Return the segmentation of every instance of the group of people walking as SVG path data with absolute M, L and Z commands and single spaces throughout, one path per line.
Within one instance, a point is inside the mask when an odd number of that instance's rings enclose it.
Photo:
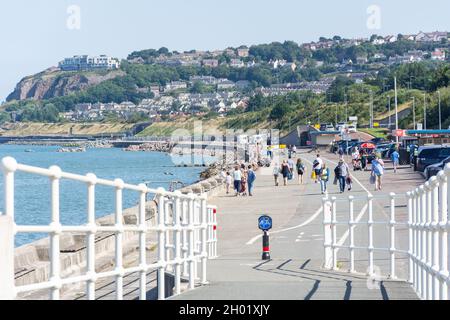
M 233 172 L 225 172 L 226 184 L 226 191 L 229 195 L 233 187 L 236 196 L 253 196 L 253 188 L 256 178 L 256 164 L 247 165 L 244 163 L 235 165 Z M 273 174 L 275 186 L 279 186 L 279 180 L 282 176 L 283 185 L 287 186 L 289 181 L 294 179 L 295 175 L 297 175 L 298 184 L 304 184 L 304 177 L 308 171 L 307 167 L 301 158 L 297 158 L 295 162 L 292 158 L 292 154 L 296 152 L 290 152 L 288 160 L 283 160 L 282 164 L 275 163 L 273 167 Z M 318 153 L 312 165 L 311 177 L 314 182 L 320 184 L 320 188 L 322 195 L 328 192 L 328 184 L 331 177 L 331 171 Z M 353 182 L 350 168 L 341 155 L 334 171 L 334 185 L 339 185 L 339 192 L 343 194 L 346 190 L 351 191 Z M 384 173 L 384 163 L 380 156 L 376 156 L 371 163 L 371 168 L 370 183 L 375 185 L 375 191 L 381 190 L 382 184 L 382 177 Z M 394 170 L 396 170 L 398 165 L 398 153 L 392 156 L 394 164 Z M 352 158 L 353 166 L 355 159 Z
M 226 171 L 226 193 L 229 194 L 232 186 L 235 192 L 235 196 L 253 196 L 253 188 L 255 180 L 256 180 L 255 165 L 246 165 L 243 163 L 240 165 L 236 165 L 231 173 Z
M 289 180 L 293 180 L 296 171 L 298 178 L 298 183 L 303 185 L 303 177 L 306 173 L 306 167 L 303 162 L 299 157 L 295 163 L 290 157 L 288 160 L 284 160 L 280 166 L 276 162 L 273 168 L 273 173 L 275 185 L 276 186 L 280 185 L 278 181 L 280 174 L 283 178 L 283 182 L 284 186 L 287 186 Z

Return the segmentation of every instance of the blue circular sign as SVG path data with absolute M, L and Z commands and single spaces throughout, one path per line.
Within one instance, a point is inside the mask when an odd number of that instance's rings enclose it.
M 271 229 L 272 227 L 272 218 L 266 215 L 259 217 L 258 223 L 259 229 L 261 229 L 263 231 L 267 231 Z

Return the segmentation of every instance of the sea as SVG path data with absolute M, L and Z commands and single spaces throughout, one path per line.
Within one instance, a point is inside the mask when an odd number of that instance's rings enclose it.
M 215 161 L 213 157 L 172 156 L 168 154 L 159 152 L 128 152 L 118 148 L 97 148 L 88 149 L 84 152 L 72 152 L 68 153 L 58 152 L 58 146 L 0 145 L 0 158 L 11 156 L 19 163 L 44 168 L 48 168 L 53 165 L 59 166 L 63 171 L 82 175 L 93 173 L 100 178 L 111 180 L 119 178 L 130 184 L 146 183 L 149 187 L 154 188 L 162 187 L 168 189 L 171 181 L 180 181 L 187 185 L 197 182 L 200 174 L 205 168 L 201 166 L 180 166 L 180 163 L 188 164 L 207 165 Z M 16 172 L 15 177 L 15 223 L 19 225 L 40 225 L 50 223 L 51 212 L 50 193 L 50 179 L 46 177 L 20 172 Z M 60 217 L 62 225 L 81 225 L 87 222 L 87 187 L 85 183 L 62 179 L 60 183 Z M 96 186 L 95 203 L 96 218 L 115 213 L 115 188 L 100 186 Z M 15 245 L 20 246 L 48 236 L 47 234 L 17 234 L 15 238 Z M 137 205 L 139 196 L 136 192 L 124 190 L 123 197 L 123 207 L 128 208 Z M 3 173 L 0 173 L 0 211 L 4 213 L 4 184 Z

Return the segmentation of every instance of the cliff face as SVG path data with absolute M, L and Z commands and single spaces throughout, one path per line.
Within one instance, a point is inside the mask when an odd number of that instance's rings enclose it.
M 7 101 L 31 99 L 36 100 L 47 99 L 55 97 L 62 96 L 75 92 L 83 90 L 102 82 L 125 74 L 123 71 L 117 70 L 106 72 L 62 72 L 56 68 L 52 68 L 38 74 L 24 78 L 17 85 L 14 91 L 7 97 Z

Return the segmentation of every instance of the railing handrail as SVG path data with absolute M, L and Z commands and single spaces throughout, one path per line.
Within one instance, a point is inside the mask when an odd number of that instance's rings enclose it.
M 146 299 L 146 277 L 149 270 L 156 269 L 158 280 L 158 299 L 166 298 L 165 281 L 165 273 L 173 270 L 175 277 L 175 294 L 181 294 L 181 265 L 184 270 L 189 270 L 189 288 L 193 290 L 197 276 L 197 264 L 201 261 L 201 284 L 207 284 L 206 275 L 207 259 L 217 257 L 217 230 L 216 207 L 207 204 L 207 194 L 197 195 L 192 193 L 185 195 L 179 191 L 169 192 L 162 188 L 152 189 L 143 184 L 136 185 L 128 184 L 121 179 L 109 180 L 97 178 L 94 174 L 81 175 L 65 172 L 55 165 L 47 169 L 21 164 L 11 157 L 2 158 L 0 166 L 4 173 L 5 201 L 5 212 L 0 220 L 0 227 L 10 231 L 0 234 L 0 250 L 11 255 L 0 261 L 0 271 L 1 277 L 0 298 L 13 299 L 19 293 L 43 289 L 50 289 L 50 299 L 60 299 L 60 291 L 63 285 L 80 282 L 86 282 L 86 294 L 88 299 L 95 299 L 95 284 L 98 279 L 109 277 L 116 277 L 116 299 L 123 299 L 123 281 L 124 275 L 139 271 L 140 299 Z M 14 175 L 16 171 L 48 177 L 51 185 L 51 223 L 47 225 L 15 225 L 14 220 Z M 13 269 L 14 239 L 15 233 L 48 233 L 50 238 L 49 256 L 50 260 L 50 272 L 48 281 L 20 286 L 15 286 Z M 88 193 L 87 198 L 87 223 L 83 225 L 61 225 L 59 213 L 59 188 L 61 178 L 86 183 Z M 60 259 L 60 237 L 62 233 L 85 233 L 87 242 L 86 251 L 86 274 L 63 278 L 61 274 Z M 95 185 L 100 185 L 115 188 L 115 223 L 110 226 L 97 226 L 95 214 Z M 100 232 L 110 232 L 115 234 L 115 267 L 113 271 L 95 272 L 95 235 Z M 139 266 L 124 268 L 123 261 L 123 232 L 136 232 L 139 239 Z M 123 189 L 139 192 L 138 219 L 135 225 L 123 224 Z M 158 233 L 158 261 L 149 264 L 146 259 L 146 235 L 153 231 Z M 157 206 L 156 214 L 157 226 L 149 226 L 146 220 L 146 196 L 149 192 L 155 195 Z M 169 243 L 171 232 L 173 237 L 173 244 Z
M 367 250 L 368 254 L 369 276 L 374 276 L 374 251 L 381 251 L 390 252 L 390 278 L 396 279 L 396 254 L 399 253 L 408 255 L 408 281 L 420 298 L 430 300 L 447 300 L 450 281 L 448 262 L 448 233 L 450 229 L 450 222 L 448 217 L 450 205 L 450 194 L 448 181 L 450 176 L 450 163 L 435 177 L 410 192 L 400 195 L 393 193 L 375 196 L 370 195 L 360 197 L 336 198 L 323 198 L 324 226 L 324 268 L 337 270 L 337 249 L 348 249 L 350 264 L 349 272 L 356 272 L 354 254 L 355 250 Z M 390 215 L 388 220 L 380 221 L 373 221 L 373 200 L 385 198 L 390 200 Z M 374 225 L 385 225 L 389 227 L 389 247 L 374 247 Z M 396 248 L 396 226 L 408 226 L 408 251 Z M 368 226 L 368 246 L 356 246 L 354 242 L 354 228 L 361 225 Z M 367 201 L 365 209 L 369 212 L 367 221 L 354 221 L 353 205 L 355 201 Z M 408 213 L 407 222 L 400 222 L 396 220 L 396 201 L 400 198 L 406 200 Z M 336 215 L 336 208 L 337 204 L 344 201 L 349 203 L 349 217 L 343 221 L 338 221 Z M 337 243 L 336 225 L 348 225 L 349 244 Z

